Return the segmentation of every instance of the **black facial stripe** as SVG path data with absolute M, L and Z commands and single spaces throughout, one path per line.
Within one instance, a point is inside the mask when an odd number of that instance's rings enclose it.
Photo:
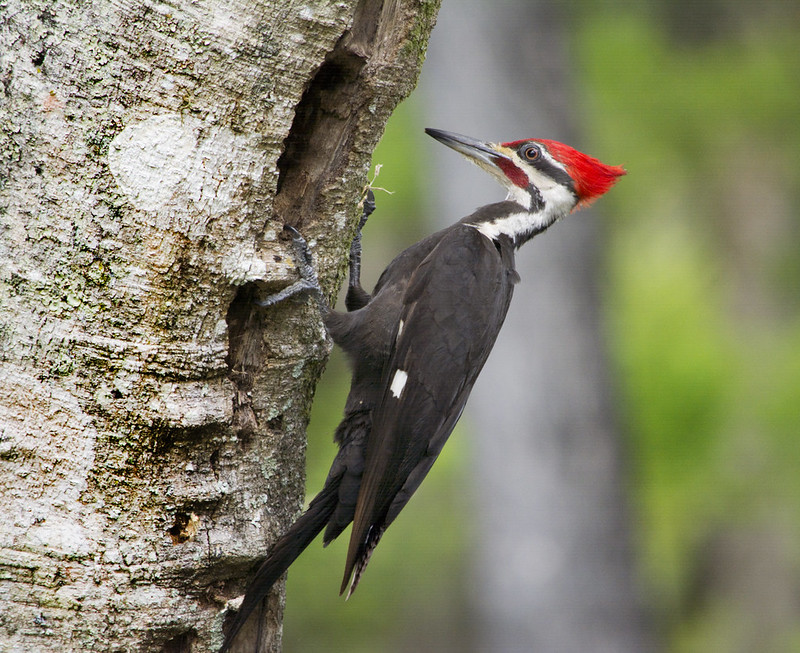
M 535 168 L 552 179 L 557 183 L 566 187 L 574 194 L 574 182 L 567 172 L 561 168 L 553 164 L 542 155 L 537 160 L 530 163 Z
M 550 161 L 549 156 L 539 145 L 532 143 L 524 143 L 518 148 L 517 152 L 521 160 L 535 168 L 552 179 L 558 184 L 566 186 L 574 195 L 574 183 L 571 177 L 560 167 L 554 164 Z M 526 152 L 531 149 L 535 149 L 539 154 L 534 160 L 526 156 Z
M 540 191 L 535 185 L 529 183 L 527 190 L 531 197 L 531 205 L 529 210 L 532 212 L 537 212 L 542 210 L 544 206 L 544 201 Z

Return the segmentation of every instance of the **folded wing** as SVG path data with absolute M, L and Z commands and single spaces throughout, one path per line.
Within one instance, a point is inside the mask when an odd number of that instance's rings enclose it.
M 354 590 L 372 551 L 386 528 L 397 515 L 426 475 L 458 420 L 474 383 L 494 343 L 507 311 L 516 277 L 513 265 L 513 248 L 510 242 L 498 243 L 487 238 L 469 225 L 461 225 L 446 236 L 416 269 L 405 292 L 401 317 L 396 329 L 394 348 L 383 374 L 384 397 L 373 413 L 373 427 L 368 440 L 365 469 L 358 498 L 342 588 L 343 593 L 352 577 L 350 592 Z

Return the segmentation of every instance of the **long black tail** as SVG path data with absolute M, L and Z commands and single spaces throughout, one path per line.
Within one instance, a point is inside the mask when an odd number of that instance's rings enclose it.
M 324 488 L 312 501 L 306 511 L 272 547 L 266 559 L 256 573 L 247 590 L 243 601 L 234 621 L 228 631 L 220 653 L 228 651 L 239 631 L 253 612 L 268 594 L 272 586 L 327 524 L 337 505 L 339 484 L 337 479 L 333 482 L 329 481 Z

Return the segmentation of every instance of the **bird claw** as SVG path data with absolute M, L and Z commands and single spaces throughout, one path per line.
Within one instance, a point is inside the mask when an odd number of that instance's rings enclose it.
M 324 307 L 324 299 L 317 275 L 313 267 L 313 259 L 307 242 L 300 232 L 290 225 L 285 225 L 283 229 L 291 235 L 294 252 L 295 264 L 301 279 L 289 285 L 278 292 L 255 302 L 258 305 L 266 307 L 274 305 L 291 297 L 304 292 L 311 292 L 315 299 L 320 305 Z
M 362 215 L 359 222 L 358 229 L 359 234 L 365 225 L 369 217 L 375 210 L 376 206 L 374 193 L 371 188 L 367 188 L 366 193 L 362 202 L 362 209 L 363 207 Z
M 299 274 L 300 280 L 267 297 L 255 302 L 259 306 L 267 307 L 272 306 L 293 296 L 306 292 L 311 293 L 323 311 L 327 308 L 317 275 L 313 267 L 313 258 L 307 242 L 301 233 L 293 226 L 285 225 L 283 230 L 291 236 L 295 263 Z M 368 188 L 362 201 L 362 214 L 355 237 L 351 245 L 350 256 L 350 286 L 360 287 L 361 247 L 361 231 L 376 207 L 374 192 Z
M 304 265 L 311 266 L 313 261 L 308 243 L 299 231 L 291 225 L 285 225 L 284 230 L 290 234 L 292 238 L 292 242 L 295 252 L 296 258 L 300 260 Z M 304 270 L 300 270 L 302 276 Z M 309 271 L 305 271 L 307 275 Z

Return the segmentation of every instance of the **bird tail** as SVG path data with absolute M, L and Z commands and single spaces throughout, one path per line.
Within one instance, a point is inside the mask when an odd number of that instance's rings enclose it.
M 361 577 L 370 559 L 372 554 L 386 529 L 386 526 L 379 527 L 370 527 L 365 540 L 354 555 L 349 554 L 344 577 L 340 590 L 340 596 L 347 589 L 346 601 L 348 600 L 357 587 Z
M 236 636 L 253 612 L 268 594 L 272 586 L 302 552 L 315 538 L 325 526 L 336 508 L 338 497 L 338 483 L 328 483 L 324 488 L 312 501 L 306 511 L 272 547 L 266 559 L 259 568 L 249 586 L 236 616 L 228 631 L 219 653 L 224 653 L 229 650 Z

